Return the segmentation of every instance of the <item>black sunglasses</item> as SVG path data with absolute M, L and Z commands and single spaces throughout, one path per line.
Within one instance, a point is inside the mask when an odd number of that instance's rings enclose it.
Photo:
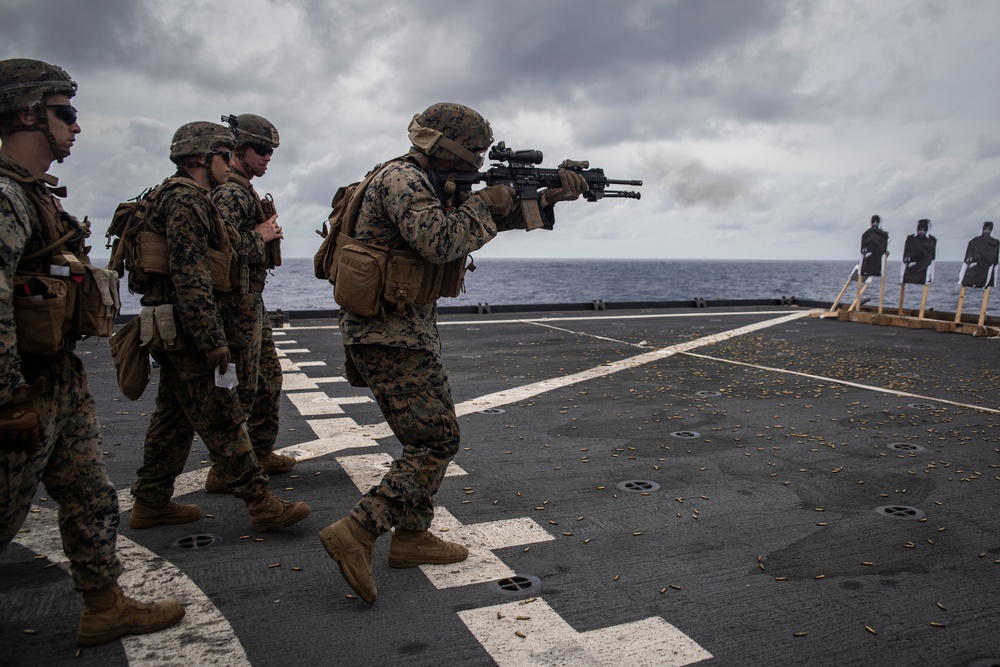
M 262 157 L 269 156 L 273 154 L 274 149 L 272 148 L 257 144 L 250 144 L 249 147 L 253 149 L 256 154 Z
M 227 165 L 231 163 L 232 155 L 232 151 L 213 151 L 210 155 L 216 155 L 221 156 L 224 161 Z
M 67 125 L 73 125 L 77 120 L 77 111 L 71 104 L 51 104 L 46 107 L 51 109 L 56 117 Z

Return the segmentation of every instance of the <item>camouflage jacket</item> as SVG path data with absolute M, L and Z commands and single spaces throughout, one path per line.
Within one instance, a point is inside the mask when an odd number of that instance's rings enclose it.
M 459 202 L 452 199 L 442 203 L 425 171 L 411 161 L 401 159 L 384 168 L 372 181 L 365 193 L 354 235 L 359 241 L 417 252 L 430 263 L 441 264 L 462 257 L 481 248 L 501 231 L 526 227 L 519 211 L 495 221 L 482 198 L 462 192 Z M 342 308 L 339 312 L 339 321 L 345 344 L 374 344 L 439 352 L 440 348 L 436 303 L 424 304 L 409 304 L 401 314 L 390 308 L 373 318 L 363 318 Z
M 266 244 L 254 228 L 263 220 L 259 197 L 247 179 L 234 170 L 228 182 L 213 189 L 212 200 L 225 220 L 234 228 L 237 236 L 233 244 L 243 261 L 247 263 L 250 283 L 263 283 L 268 275 L 264 266 Z M 230 347 L 237 348 L 246 347 L 252 337 L 260 335 L 262 300 L 260 294 L 252 291 L 245 294 L 239 287 L 228 293 L 218 295 L 219 308 L 225 324 L 227 337 Z
M 8 177 L 0 176 L 0 406 L 11 400 L 13 392 L 25 382 L 21 369 L 21 360 L 17 350 L 17 334 L 14 313 L 14 277 L 21 258 L 44 247 L 38 215 L 34 206 L 18 182 Z M 0 167 L 28 176 L 31 174 L 14 160 L 0 153 Z M 37 183 L 39 197 L 55 198 L 46 191 L 43 183 Z
M 253 230 L 257 225 L 265 221 L 259 196 L 245 175 L 234 169 L 227 183 L 216 187 L 212 192 L 212 200 L 226 221 L 235 228 L 240 238 L 236 245 L 239 251 L 247 253 L 250 283 L 263 283 L 268 276 L 264 266 L 266 245 L 261 235 Z
M 167 237 L 170 276 L 154 276 L 150 287 L 141 299 L 142 306 L 150 306 L 174 303 L 179 311 L 179 320 L 187 333 L 193 337 L 197 349 L 203 353 L 228 344 L 224 325 L 212 286 L 210 263 L 207 253 L 209 247 L 218 248 L 217 227 L 212 216 L 219 216 L 208 190 L 187 177 L 182 171 L 175 175 L 189 181 L 189 187 L 174 187 L 167 190 L 154 203 L 148 219 L 149 229 Z

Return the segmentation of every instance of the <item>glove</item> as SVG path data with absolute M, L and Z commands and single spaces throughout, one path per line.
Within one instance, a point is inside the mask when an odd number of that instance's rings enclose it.
M 41 395 L 44 389 L 44 378 L 39 378 L 29 387 L 21 387 L 15 391 L 10 401 L 0 407 L 0 449 L 30 454 L 36 450 L 41 438 L 41 427 L 39 418 L 33 403 L 32 397 Z
M 492 185 L 474 193 L 482 198 L 488 207 L 491 214 L 502 217 L 507 215 L 514 209 L 516 192 L 511 188 L 505 185 Z
M 225 372 L 231 360 L 229 347 L 223 346 L 213 349 L 206 353 L 206 359 L 210 367 L 218 369 L 221 374 Z
M 576 200 L 584 192 L 590 189 L 584 177 L 576 170 L 588 168 L 589 162 L 585 161 L 578 161 L 564 160 L 559 166 L 560 188 L 549 188 L 541 195 L 541 203 L 543 207 L 553 206 L 559 202 Z

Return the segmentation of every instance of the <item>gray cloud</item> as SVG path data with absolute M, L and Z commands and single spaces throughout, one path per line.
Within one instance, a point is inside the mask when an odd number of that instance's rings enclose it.
M 984 135 L 979 138 L 977 143 L 976 158 L 982 160 L 1000 157 L 1000 139 L 993 135 Z
M 52 169 L 71 189 L 66 208 L 106 225 L 116 204 L 173 173 L 166 155 L 170 135 L 184 121 L 217 120 L 222 113 L 259 113 L 278 125 L 283 142 L 259 188 L 274 193 L 286 232 L 288 257 L 310 255 L 336 186 L 360 179 L 372 165 L 406 151 L 409 116 L 436 101 L 458 101 L 480 109 L 510 146 L 542 149 L 550 165 L 565 157 L 589 159 L 615 177 L 644 178 L 643 200 L 560 205 L 557 233 L 541 236 L 508 235 L 487 247 L 490 254 L 562 256 L 801 257 L 803 243 L 819 257 L 854 256 L 854 224 L 878 211 L 888 223 L 934 218 L 941 248 L 964 246 L 966 231 L 956 223 L 997 218 L 995 110 L 1000 97 L 984 64 L 1000 60 L 994 27 L 1000 19 L 1000 5 L 990 0 L 919 0 L 901 5 L 853 0 L 654 0 L 464 3 L 459 10 L 446 0 L 252 0 L 206 3 L 196 0 L 0 0 L 0 57 L 37 57 L 61 64 L 78 80 L 82 135 L 70 159 Z M 635 248 L 636 234 L 649 241 Z

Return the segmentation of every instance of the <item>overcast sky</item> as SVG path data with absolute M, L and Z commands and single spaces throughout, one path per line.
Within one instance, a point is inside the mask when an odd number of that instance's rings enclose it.
M 362 177 L 371 166 L 408 150 L 406 128 L 413 114 L 440 100 L 463 103 L 481 112 L 509 147 L 541 149 L 548 168 L 565 158 L 586 159 L 612 177 L 643 179 L 642 199 L 559 204 L 554 232 L 505 233 L 479 253 L 483 257 L 777 259 L 854 259 L 871 214 L 879 213 L 890 236 L 891 259 L 899 259 L 904 239 L 920 218 L 931 218 L 940 260 L 958 260 L 985 220 L 1000 220 L 1000 2 L 993 0 L 505 0 L 501 2 L 426 0 L 157 0 L 0 0 L 0 57 L 34 57 L 62 65 L 81 86 L 75 101 L 83 131 L 70 158 L 51 170 L 70 189 L 65 208 L 79 216 L 89 215 L 101 242 L 115 205 L 170 175 L 169 138 L 182 123 L 241 113 L 264 115 L 278 127 L 282 142 L 265 177 L 254 181 L 257 190 L 274 194 L 285 235 L 284 256 L 312 256 L 335 188 Z M 94 257 L 107 254 L 96 238 Z

